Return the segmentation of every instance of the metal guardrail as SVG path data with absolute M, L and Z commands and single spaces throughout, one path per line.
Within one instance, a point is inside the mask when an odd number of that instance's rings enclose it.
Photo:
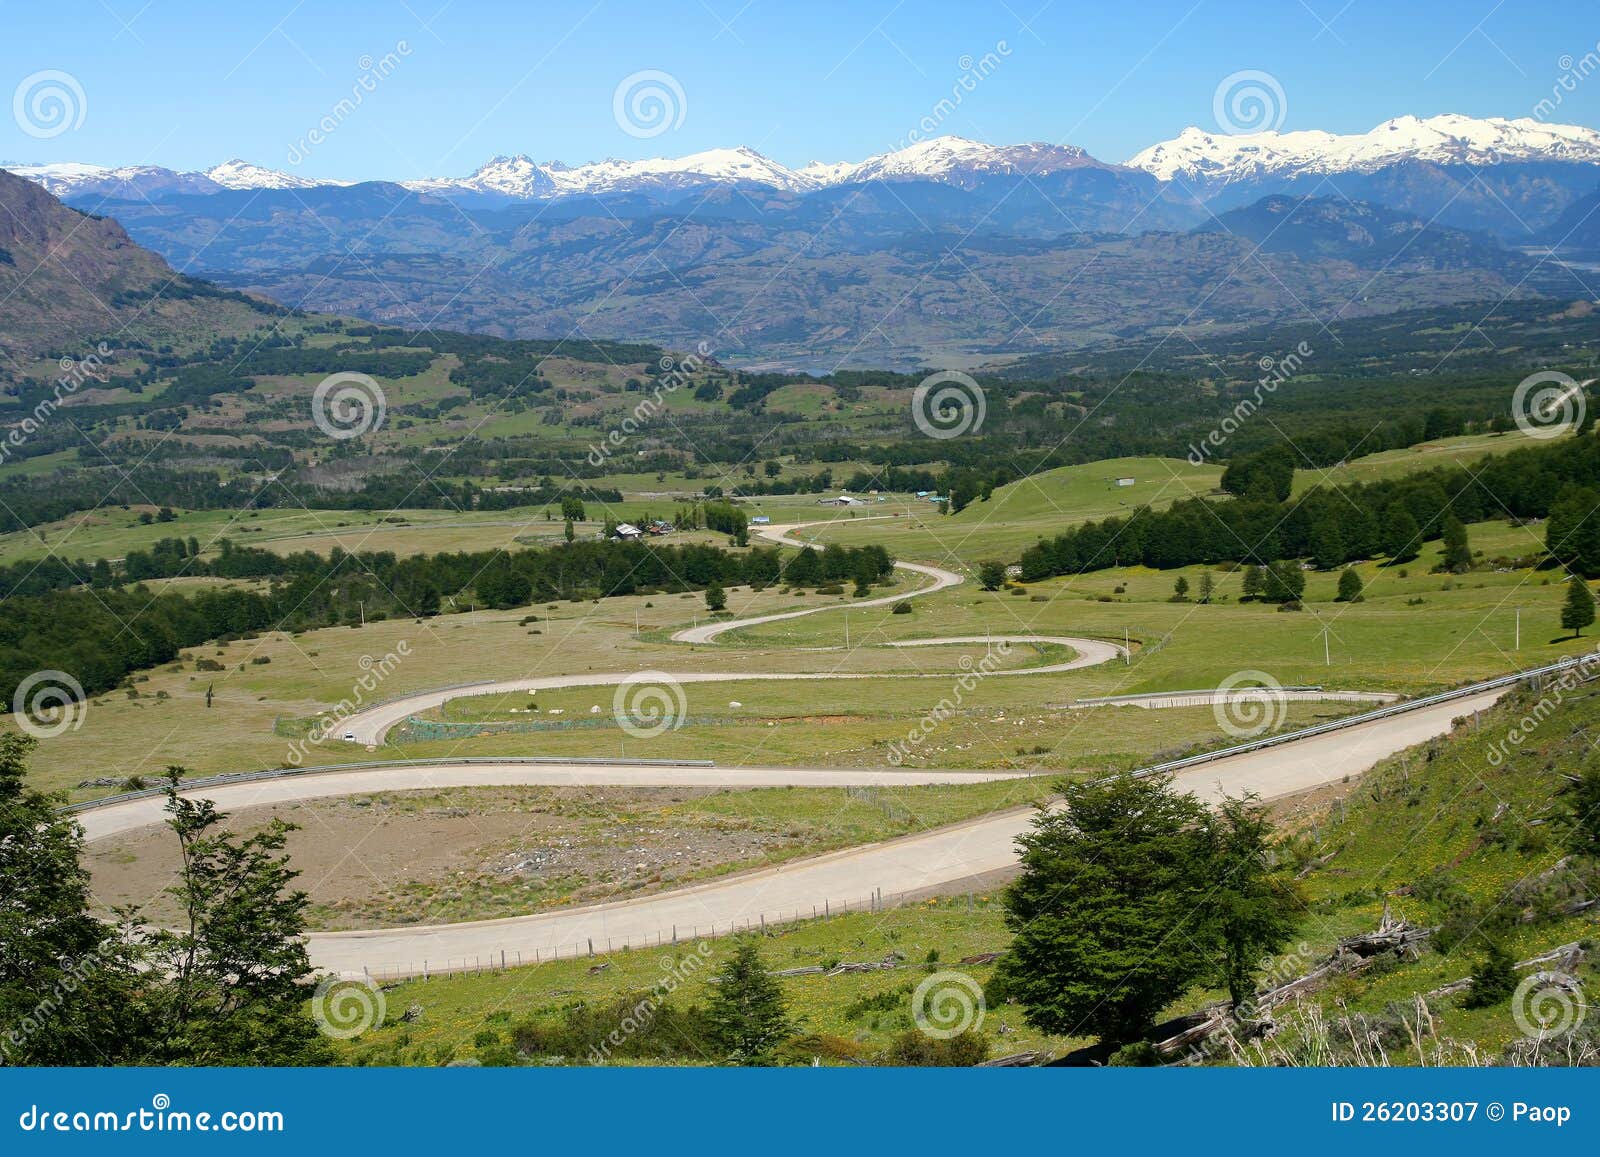
M 1561 660 L 1553 664 L 1519 672 L 1414 700 L 1407 700 L 1381 708 L 1286 733 L 1158 764 L 1132 772 L 1135 777 L 1149 777 L 1325 734 L 1479 694 L 1569 670 L 1600 667 L 1600 651 Z M 1589 670 L 1590 677 L 1600 672 Z
M 1551 675 L 1579 669 L 1600 667 L 1600 650 L 1519 672 L 1297 730 L 1146 767 L 1131 774 L 1141 777 L 1156 775 L 1325 734 Z M 381 760 L 224 774 L 181 783 L 183 790 L 344 771 L 399 767 L 509 764 L 611 766 L 716 767 L 714 760 L 639 759 L 599 757 L 463 757 L 410 760 Z M 59 810 L 66 812 L 78 812 L 165 793 L 166 787 L 154 787 L 72 804 Z M 1138 693 L 1142 696 L 1170 697 L 1183 692 Z M 1321 687 L 1290 687 L 1276 691 L 1316 691 Z M 1261 697 L 1269 697 L 1274 689 L 1263 688 Z
M 1194 696 L 1214 696 L 1221 693 L 1216 687 L 1184 690 L 1160 691 L 1073 699 L 1073 706 L 1089 706 L 1124 703 L 1149 699 L 1189 697 Z M 1278 687 L 1252 686 L 1234 688 L 1226 694 L 1242 696 L 1253 695 L 1270 695 L 1280 693 L 1320 693 L 1326 691 L 1322 685 L 1295 685 Z
M 179 782 L 181 791 L 307 775 L 388 768 L 471 765 L 524 764 L 534 765 L 649 766 L 699 768 L 713 768 L 717 764 L 710 760 L 642 759 L 598 757 L 471 757 L 365 761 L 298 768 L 265 769 L 251 772 L 230 773 Z M 85 811 L 120 803 L 164 794 L 168 788 L 163 786 L 142 789 L 69 805 L 58 810 L 69 813 Z

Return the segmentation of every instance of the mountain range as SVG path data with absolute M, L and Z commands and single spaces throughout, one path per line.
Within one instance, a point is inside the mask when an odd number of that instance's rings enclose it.
M 1584 127 L 1452 116 L 1395 118 L 1362 135 L 1303 132 L 1215 135 L 1191 129 L 1113 165 L 1068 145 L 994 146 L 945 135 L 857 162 L 816 163 L 792 169 L 743 147 L 678 158 L 568 165 L 499 156 L 464 178 L 334 184 L 234 161 L 200 172 L 66 165 L 16 166 L 15 171 L 83 211 L 111 217 L 182 272 L 299 307 L 348 313 L 402 326 L 458 328 L 517 338 L 577 334 L 692 346 L 707 339 L 730 361 L 830 368 L 843 364 L 903 367 L 1136 338 L 1175 325 L 1219 328 L 1539 294 L 1591 298 L 1582 268 L 1546 258 L 1552 248 L 1583 257 L 1600 241 L 1600 133 Z
M 1174 138 L 1147 147 L 1119 165 L 1098 160 L 1076 146 L 1039 143 L 992 145 L 953 136 L 931 138 L 857 162 L 819 162 L 792 169 L 747 147 L 713 149 L 681 157 L 628 161 L 611 159 L 574 166 L 558 161 L 539 162 L 526 155 L 496 156 L 466 176 L 426 178 L 396 182 L 409 190 L 453 198 L 521 201 L 615 193 L 669 193 L 710 186 L 755 186 L 788 192 L 805 192 L 871 181 L 929 181 L 963 187 L 992 176 L 1033 177 L 1079 168 L 1132 169 L 1181 185 L 1200 202 L 1230 188 L 1355 174 L 1368 175 L 1399 165 L 1428 165 L 1444 169 L 1536 163 L 1587 166 L 1600 164 L 1600 132 L 1583 126 L 1546 124 L 1533 119 L 1477 118 L 1447 114 L 1424 118 L 1402 115 L 1365 133 L 1342 135 L 1319 130 L 1226 134 L 1189 127 Z M 62 197 L 203 194 L 242 189 L 294 189 L 359 183 L 307 177 L 234 159 L 206 170 L 183 172 L 150 165 L 111 167 L 80 163 L 3 165 Z

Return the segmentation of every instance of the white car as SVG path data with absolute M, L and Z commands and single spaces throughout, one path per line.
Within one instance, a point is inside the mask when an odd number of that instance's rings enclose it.
M 351 731 L 347 731 L 342 735 L 343 740 L 349 742 L 357 742 L 357 737 L 355 733 Z

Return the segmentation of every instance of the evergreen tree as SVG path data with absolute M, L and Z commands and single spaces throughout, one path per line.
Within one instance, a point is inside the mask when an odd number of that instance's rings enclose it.
M 792 1034 L 793 1028 L 781 986 L 763 964 L 756 938 L 746 935 L 736 941 L 732 958 L 719 970 L 711 987 L 706 1012 L 717 1044 L 727 1062 L 736 1065 L 768 1065 L 773 1063 L 773 1051 Z
M 1240 455 L 1230 460 L 1220 480 L 1221 488 L 1231 494 L 1252 500 L 1282 502 L 1288 499 L 1292 491 L 1295 464 L 1293 453 L 1287 446 L 1278 446 L 1253 454 Z
M 1582 774 L 1566 795 L 1566 810 L 1561 822 L 1564 838 L 1564 845 L 1569 853 L 1600 861 L 1600 766 L 1591 764 Z
M 1561 626 L 1565 629 L 1573 631 L 1575 635 L 1581 635 L 1582 628 L 1593 623 L 1596 616 L 1594 596 L 1581 576 L 1574 574 L 1569 577 L 1565 600 L 1562 608 L 1560 620 Z
M 1600 492 L 1584 486 L 1568 486 L 1563 488 L 1551 506 L 1546 526 L 1546 547 L 1550 554 L 1570 570 L 1585 577 L 1600 576 Z
M 0 1063 L 11 1065 L 113 1064 L 125 1059 L 127 1046 L 139 1036 L 143 1021 L 138 993 L 139 984 L 126 943 L 115 931 L 90 915 L 89 875 L 82 862 L 82 829 L 75 819 L 57 810 L 66 800 L 25 788 L 25 764 L 35 740 L 21 734 L 0 734 L 0 874 L 5 902 L 0 903 Z
M 1251 998 L 1260 961 L 1278 952 L 1290 939 L 1303 906 L 1296 888 L 1272 865 L 1272 825 L 1264 808 L 1252 797 L 1226 799 L 1205 818 L 1212 866 L 1210 875 L 1215 884 L 1204 905 L 1215 944 L 1216 980 L 1229 990 L 1230 999 L 1236 1007 Z
M 1312 528 L 1310 536 L 1311 559 L 1317 567 L 1325 570 L 1332 569 L 1342 564 L 1347 558 L 1346 545 L 1339 521 L 1333 514 L 1327 513 Z
M 1490 1007 L 1503 1003 L 1513 995 L 1519 982 L 1515 958 L 1497 938 L 1488 942 L 1484 959 L 1474 968 L 1471 987 L 1463 1003 L 1464 1007 L 1477 1009 Z
M 226 817 L 210 801 L 185 798 L 175 790 L 183 769 L 169 769 L 167 813 L 180 850 L 179 882 L 170 890 L 182 912 L 175 928 L 143 929 L 141 945 L 155 980 L 151 983 L 155 1031 L 140 1062 L 156 1064 L 202 1064 L 287 1065 L 325 1063 L 329 1050 L 305 1006 L 313 973 L 304 943 L 308 895 L 291 887 L 299 873 L 289 868 L 283 846 L 294 826 L 277 819 L 248 837 L 215 830 Z
M 1066 1036 L 1093 1034 L 1111 1045 L 1143 1039 L 1163 1009 L 1214 968 L 1215 944 L 1201 910 L 1214 882 L 1204 806 L 1192 795 L 1173 792 L 1169 777 L 1117 777 L 1101 781 L 1080 780 L 1061 784 L 1065 806 L 1037 813 L 1030 831 L 1021 836 L 1021 875 L 1005 889 L 1006 924 L 1016 935 L 996 966 L 991 996 L 1018 1001 L 1029 1024 L 1044 1032 Z
M 806 546 L 790 559 L 784 571 L 784 579 L 794 587 L 818 585 L 822 576 L 821 555 L 812 547 Z
M 1350 603 L 1358 602 L 1363 600 L 1363 584 L 1359 574 L 1352 568 L 1347 567 L 1341 572 L 1339 580 L 1336 601 Z
M 726 609 L 726 595 L 721 585 L 714 582 L 705 588 L 705 603 L 710 612 L 720 612 Z
M 1262 567 L 1255 565 L 1246 565 L 1243 571 L 1242 579 L 1241 598 L 1246 599 L 1259 598 L 1264 585 L 1264 571 Z
M 1262 596 L 1266 601 L 1284 603 L 1300 600 L 1305 587 L 1305 577 L 1299 563 L 1291 558 L 1270 563 L 1266 570 L 1262 585 Z
M 1190 586 L 1186 578 L 1180 575 L 1176 580 L 1174 584 L 1174 592 L 1173 601 L 1180 602 L 1188 601 L 1188 598 Z
M 1382 547 L 1393 563 L 1404 562 L 1416 557 L 1419 551 L 1421 540 L 1421 531 L 1416 520 L 1404 505 L 1396 503 L 1389 507 L 1385 513 L 1382 531 Z
M 1472 554 L 1465 525 L 1452 514 L 1443 519 L 1442 528 L 1443 554 L 1441 566 L 1447 571 L 1457 574 L 1466 573 L 1472 567 Z

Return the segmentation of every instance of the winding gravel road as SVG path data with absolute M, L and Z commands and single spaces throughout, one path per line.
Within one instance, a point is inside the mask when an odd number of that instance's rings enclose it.
M 1015 838 L 1030 824 L 1031 808 L 1015 808 L 894 840 L 840 851 L 653 895 L 561 911 L 467 923 L 313 934 L 307 938 L 312 961 L 321 970 L 395 976 L 475 967 L 626 946 L 642 947 L 678 937 L 723 933 L 733 928 L 867 906 L 874 896 L 913 893 L 1008 867 L 1016 861 Z M 875 786 L 885 788 L 1019 778 L 1028 773 L 775 768 L 719 768 L 642 765 L 464 763 L 317 773 L 196 789 L 225 809 L 405 788 L 519 784 L 673 786 Z M 1228 756 L 1179 772 L 1176 783 L 1207 798 L 1254 792 L 1268 800 L 1358 775 L 1398 750 L 1449 732 L 1456 720 L 1493 705 L 1506 687 L 1258 750 Z M 466 693 L 618 684 L 629 676 L 547 676 L 429 692 L 370 709 L 345 726 L 373 744 L 398 720 Z M 1070 661 L 994 675 L 1029 675 L 1080 668 L 1120 657 L 1124 648 L 1096 640 L 1049 636 L 964 637 L 908 640 L 888 645 L 913 646 L 982 642 L 1057 643 L 1076 651 Z M 89 840 L 99 840 L 161 821 L 161 798 L 127 800 L 78 813 Z M 947 678 L 951 676 L 698 672 L 672 676 L 680 682 L 838 678 Z M 835 609 L 826 607 L 717 624 L 677 634 L 677 641 L 703 643 L 730 629 Z M 961 576 L 937 568 L 898 564 L 935 580 L 916 595 L 961 583 Z M 795 546 L 785 526 L 768 529 L 768 536 Z M 915 595 L 897 595 L 853 606 L 877 604 Z
M 889 898 L 1009 867 L 1016 859 L 1015 839 L 1030 823 L 1032 809 L 1018 808 L 891 841 L 841 851 L 651 896 L 558 912 L 471 923 L 311 935 L 309 945 L 313 962 L 329 970 L 398 974 L 466 967 L 499 962 L 501 951 L 511 960 L 575 954 L 593 940 L 597 948 L 653 945 L 661 938 L 730 931 L 730 927 L 808 917 L 815 910 L 866 907 L 877 890 Z M 1267 749 L 1225 758 L 1179 773 L 1176 784 L 1209 799 L 1255 791 L 1266 799 L 1278 798 L 1360 774 L 1387 756 L 1450 730 L 1455 720 L 1491 706 L 1505 690 L 1498 690 Z M 674 782 L 680 773 L 657 770 L 658 782 Z
M 437 689 L 392 700 L 347 717 L 338 728 L 340 735 L 370 746 L 380 745 L 391 728 L 414 714 L 435 708 L 457 698 L 578 687 L 614 687 L 637 680 L 639 672 L 540 676 Z M 999 635 L 919 639 L 885 643 L 892 648 L 976 643 L 1055 644 L 1071 648 L 1076 656 L 1061 663 L 991 672 L 991 676 L 1037 675 L 1064 672 L 1107 662 L 1126 654 L 1123 646 L 1077 636 Z M 647 672 L 648 677 L 679 684 L 745 681 L 790 681 L 888 679 L 949 679 L 961 672 L 929 674 L 911 673 L 712 672 Z M 674 642 L 705 645 L 729 630 L 844 609 L 846 604 L 828 605 L 685 628 L 671 636 Z M 896 568 L 928 576 L 933 582 L 912 592 L 850 602 L 849 609 L 879 606 L 926 595 L 964 582 L 962 575 L 935 567 L 897 561 Z M 790 537 L 793 531 L 820 524 L 812 522 L 761 528 L 759 535 L 775 543 L 797 547 L 806 545 Z

